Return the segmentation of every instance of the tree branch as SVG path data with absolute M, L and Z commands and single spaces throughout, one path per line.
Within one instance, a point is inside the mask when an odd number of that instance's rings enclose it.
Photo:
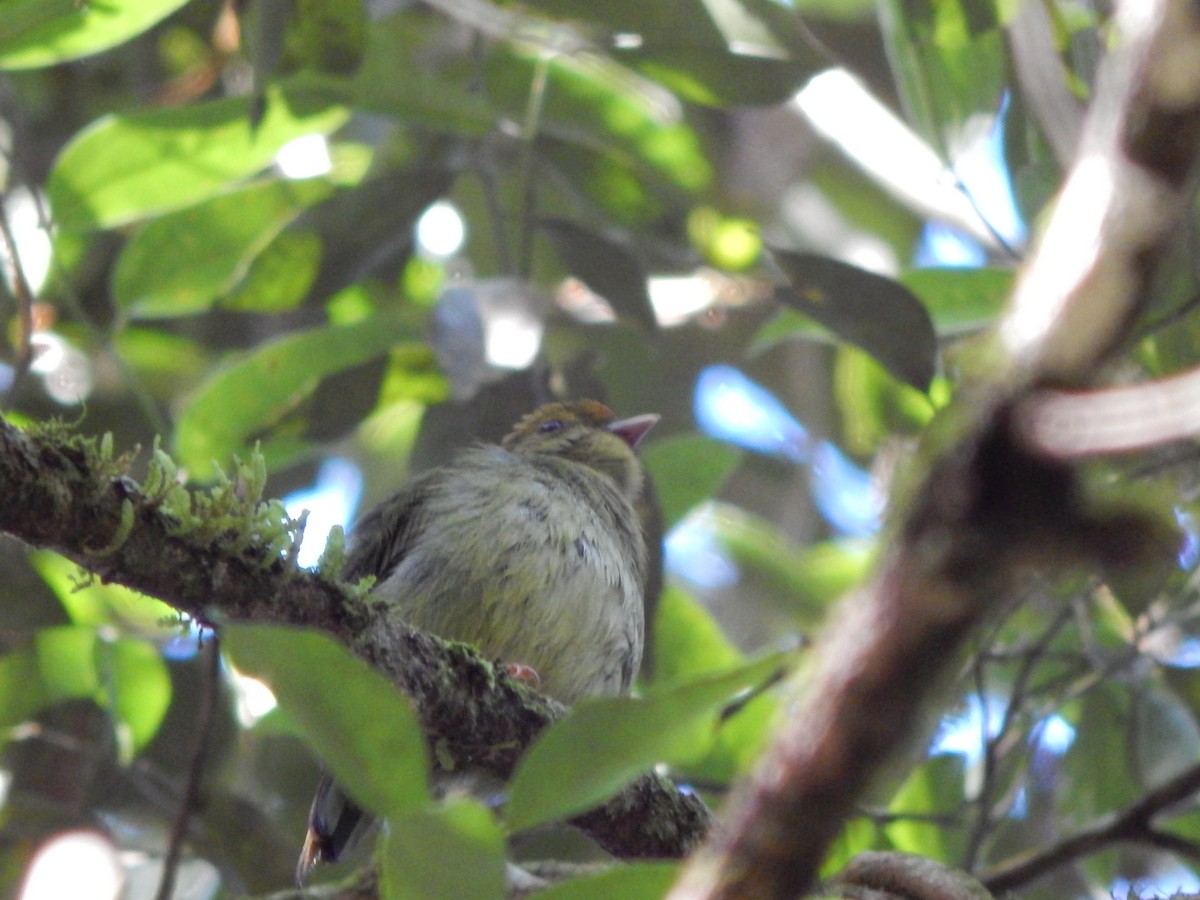
M 63 435 L 22 433 L 0 416 L 0 530 L 34 546 L 54 550 L 102 578 L 158 598 L 201 623 L 212 624 L 234 620 L 295 625 L 323 630 L 338 639 L 396 683 L 414 702 L 430 743 L 458 767 L 478 767 L 506 779 L 538 732 L 565 713 L 563 707 L 502 674 L 470 648 L 444 641 L 389 620 L 326 578 L 298 568 L 255 536 L 232 529 L 214 537 L 199 538 L 163 509 L 161 498 L 149 497 L 92 441 Z M 710 815 L 699 798 L 679 792 L 667 779 L 649 773 L 607 804 L 574 820 L 602 846 L 619 857 L 680 857 L 701 839 Z
M 1193 860 L 1200 859 L 1200 844 L 1154 828 L 1152 821 L 1156 815 L 1169 807 L 1190 797 L 1200 790 L 1200 766 L 1193 766 L 1139 799 L 1123 811 L 1077 832 L 1049 847 L 1037 850 L 1005 862 L 982 875 L 982 881 L 994 894 L 1003 895 L 1017 889 L 1061 865 L 1102 850 L 1118 842 L 1142 843 L 1168 850 Z
M 1126 339 L 1157 262 L 1186 209 L 1200 138 L 1200 71 L 1190 62 L 1200 56 L 1200 9 L 1185 0 L 1127 0 L 1116 14 L 1123 45 L 1105 62 L 1076 163 L 1034 253 L 1018 279 L 1008 311 L 992 338 L 991 371 L 961 394 L 926 433 L 912 490 L 893 500 L 890 542 L 868 583 L 846 597 L 818 646 L 815 666 L 796 687 L 795 711 L 749 778 L 735 788 L 708 842 L 689 862 L 670 899 L 797 897 L 813 885 L 821 862 L 863 790 L 917 731 L 922 704 L 971 631 L 980 624 L 1031 564 L 1129 564 L 1163 537 L 1151 524 L 1127 516 L 1103 518 L 1081 504 L 1073 468 L 1029 449 L 1013 426 L 1013 404 L 1040 383 L 1087 383 L 1107 356 Z

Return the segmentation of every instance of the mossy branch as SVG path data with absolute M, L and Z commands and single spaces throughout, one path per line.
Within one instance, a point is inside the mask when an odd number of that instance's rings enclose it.
M 143 486 L 128 476 L 129 458 L 113 458 L 111 438 L 83 438 L 58 425 L 24 433 L 0 416 L 0 530 L 32 546 L 56 551 L 102 579 L 157 597 L 198 622 L 251 621 L 315 628 L 333 635 L 387 676 L 413 699 L 431 744 L 457 766 L 482 768 L 508 778 L 524 750 L 542 729 L 562 715 L 564 708 L 503 675 L 470 648 L 446 642 L 388 619 L 364 598 L 362 586 L 348 587 L 294 564 L 303 522 L 289 519 L 278 500 L 262 500 L 265 474 L 257 454 L 208 490 L 188 490 L 178 483 L 175 465 L 156 444 Z M 577 823 L 610 852 L 623 857 L 679 857 L 697 843 L 709 824 L 708 811 L 698 799 L 680 793 L 665 779 L 646 775 L 601 809 L 580 817 Z M 336 575 L 342 551 L 337 539 L 321 564 Z

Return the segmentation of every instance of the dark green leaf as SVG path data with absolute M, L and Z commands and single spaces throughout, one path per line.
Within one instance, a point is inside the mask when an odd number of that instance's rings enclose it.
M 777 291 L 780 300 L 817 321 L 843 339 L 861 348 L 879 360 L 896 378 L 922 391 L 927 390 L 936 371 L 937 341 L 932 321 L 924 306 L 906 287 L 893 280 L 830 258 L 808 253 L 772 250 L 772 255 L 789 278 L 790 288 Z
M 267 93 L 267 107 L 256 129 L 250 123 L 251 99 L 239 96 L 181 108 L 157 109 L 104 117 L 79 134 L 62 150 L 48 179 L 47 189 L 56 225 L 70 229 L 106 228 L 196 203 L 265 168 L 283 145 L 294 138 L 315 133 L 329 133 L 341 125 L 349 114 L 345 109 L 271 89 Z
M 714 54 L 703 49 L 674 49 L 650 47 L 622 55 L 630 64 L 644 75 L 657 81 L 691 102 L 711 106 L 749 106 L 779 104 L 792 97 L 818 69 L 788 60 L 722 53 Z
M 552 243 L 568 271 L 583 282 L 593 291 L 606 299 L 619 316 L 630 319 L 651 330 L 658 326 L 647 285 L 647 274 L 637 256 L 625 242 L 562 218 L 545 218 L 538 223 Z
M 315 632 L 281 626 L 228 624 L 222 630 L 224 648 L 241 671 L 268 682 L 277 699 L 344 789 L 363 807 L 384 816 L 399 817 L 422 810 L 428 799 L 426 742 L 410 702 L 390 682 L 329 637 Z

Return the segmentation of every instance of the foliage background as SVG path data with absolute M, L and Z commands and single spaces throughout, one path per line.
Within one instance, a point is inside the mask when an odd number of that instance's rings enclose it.
M 987 2 L 533 2 L 521 5 L 456 2 L 115 2 L 78 7 L 46 0 L 7 0 L 0 29 L 5 244 L 21 248 L 20 265 L 6 264 L 7 415 L 30 424 L 61 415 L 86 435 L 110 434 L 119 452 L 161 443 L 195 484 L 260 445 L 274 497 L 312 485 L 322 460 L 337 455 L 361 467 L 365 505 L 461 443 L 498 437 L 522 412 L 551 395 L 595 395 L 622 412 L 664 415 L 647 450 L 670 528 L 691 511 L 692 555 L 674 547 L 658 630 L 654 682 L 674 686 L 815 633 L 832 602 L 863 573 L 870 549 L 831 526 L 813 501 L 831 476 L 805 462 L 796 428 L 835 442 L 881 481 L 982 355 L 971 336 L 995 318 L 1023 249 L 991 232 L 965 198 L 970 151 L 1004 111 L 1000 160 L 1022 221 L 1036 223 L 1058 183 L 1109 32 L 1104 4 Z M 1012 856 L 1067 838 L 1196 764 L 1199 749 L 1191 555 L 1148 575 L 1032 584 L 982 636 L 946 695 L 968 725 L 931 755 L 916 752 L 846 832 L 829 869 L 867 847 L 908 850 L 984 875 Z M 68 562 L 2 543 L 0 706 L 8 774 L 0 873 L 14 887 L 45 838 L 71 828 L 97 829 L 122 850 L 132 884 L 151 883 L 181 798 L 203 692 L 202 660 L 164 607 L 79 577 Z M 200 892 L 266 892 L 288 884 L 317 767 L 288 703 L 249 725 L 244 684 L 225 670 L 183 871 Z M 834 65 L 855 73 L 964 183 L 940 186 L 916 169 L 887 184 L 852 145 L 829 140 L 793 96 Z M 740 682 L 653 723 L 668 739 L 647 751 L 715 801 L 760 745 L 775 699 L 769 694 L 716 724 L 708 717 Z M 1023 896 L 1078 897 L 1125 882 L 1192 885 L 1200 821 L 1185 803 L 1168 817 L 1173 854 L 1138 844 L 1106 845 L 1019 889 Z M 1111 369 L 1119 381 L 1167 375 L 1196 363 L 1190 230 L 1162 274 L 1131 348 Z M 468 803 L 433 813 L 473 867 L 437 866 L 437 852 L 415 852 L 433 819 L 397 819 L 393 831 L 430 896 L 453 894 L 444 877 L 494 877 L 502 832 Z M 1087 477 L 1101 495 L 1128 498 L 1188 526 L 1197 485 L 1186 449 L 1095 465 Z M 769 435 L 751 446 L 745 423 L 724 440 L 700 433 L 697 378 L 715 364 L 736 365 L 780 402 L 750 394 Z M 465 221 L 467 242 L 450 257 L 430 253 L 413 238 L 418 219 L 436 201 L 450 201 Z M 974 238 L 970 267 L 923 268 L 932 221 L 950 221 Z M 480 328 L 510 327 L 537 351 L 511 371 L 485 363 Z M 308 177 L 289 176 L 279 150 L 310 135 L 324 136 L 329 165 Z M 244 649 L 245 667 L 283 665 L 302 651 L 284 640 L 275 653 Z M 357 712 L 334 660 L 315 687 Z M 636 744 L 648 738 L 619 714 L 592 727 Z M 685 308 L 667 306 L 668 278 L 686 278 Z M 620 774 L 595 746 L 584 767 Z M 52 250 L 42 278 L 35 255 L 39 230 Z M 660 895 L 662 874 L 647 870 L 643 896 Z M 717 584 L 700 576 L 716 567 L 737 577 Z

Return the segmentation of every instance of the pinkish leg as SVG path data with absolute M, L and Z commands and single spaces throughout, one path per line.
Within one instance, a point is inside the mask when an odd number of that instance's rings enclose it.
M 540 678 L 537 672 L 530 666 L 520 663 L 508 663 L 503 665 L 504 671 L 510 676 L 531 686 L 536 688 L 540 683 Z

